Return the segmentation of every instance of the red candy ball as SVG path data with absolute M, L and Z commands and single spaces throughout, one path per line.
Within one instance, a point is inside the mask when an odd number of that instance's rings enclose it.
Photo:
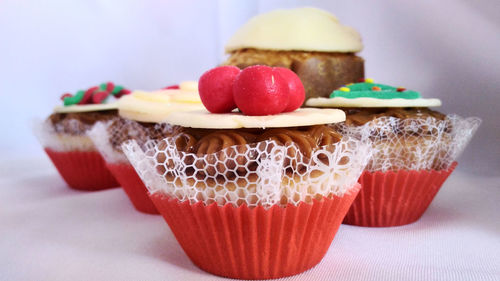
M 280 75 L 278 71 L 268 66 L 258 65 L 248 67 L 241 71 L 234 82 L 233 90 L 234 100 L 237 106 L 244 114 L 253 116 L 262 115 L 269 115 L 281 113 L 287 107 L 288 103 L 289 87 L 287 81 Z
M 289 90 L 288 99 L 288 104 L 286 108 L 285 108 L 283 112 L 290 112 L 295 110 L 301 107 L 305 99 L 305 90 L 303 85 L 299 77 L 294 72 L 289 69 L 280 67 L 275 67 L 273 71 L 277 72 L 287 81 Z
M 198 85 L 200 98 L 207 110 L 213 113 L 225 113 L 230 112 L 237 107 L 236 106 L 233 96 L 233 84 L 237 76 L 240 72 L 240 68 L 233 66 L 220 66 L 207 71 L 200 77 Z

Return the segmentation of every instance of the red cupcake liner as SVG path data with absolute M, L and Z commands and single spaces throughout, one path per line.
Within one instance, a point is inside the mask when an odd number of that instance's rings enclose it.
M 144 184 L 131 164 L 125 163 L 118 164 L 112 163 L 106 163 L 108 168 L 123 188 L 133 205 L 137 210 L 144 213 L 153 214 L 159 214 L 155 206 L 149 197 L 147 188 Z
M 412 171 L 402 170 L 395 172 L 391 171 L 385 172 L 372 172 L 364 171 L 358 181 L 362 186 L 362 188 L 346 216 L 343 223 L 352 225 L 372 227 L 385 227 L 405 225 L 416 221 L 422 216 L 429 206 L 444 182 L 456 167 L 457 163 L 456 161 L 446 170 L 428 170 Z
M 110 172 L 106 167 L 104 160 L 100 154 L 96 151 L 69 151 L 63 152 L 55 151 L 46 147 L 45 150 L 47 154 L 62 177 L 71 188 L 79 190 L 92 191 L 107 189 L 120 186 L 118 183 Z
M 193 204 L 186 202 L 181 203 L 177 200 L 160 193 L 152 194 L 151 198 L 166 221 L 183 249 L 194 264 L 203 270 L 216 275 L 233 278 L 246 279 L 261 279 L 278 278 L 297 274 L 307 270 L 319 263 L 327 251 L 345 215 L 358 192 L 360 188 L 358 184 L 350 193 L 340 197 L 325 198 L 308 203 L 301 203 L 297 206 L 289 204 L 285 207 L 274 206 L 267 210 L 262 207 L 250 208 L 245 205 L 235 207 L 231 205 L 219 206 L 214 203 L 207 206 L 200 202 Z

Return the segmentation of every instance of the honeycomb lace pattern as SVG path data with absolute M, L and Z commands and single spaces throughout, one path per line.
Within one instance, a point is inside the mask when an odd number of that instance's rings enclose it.
M 250 144 L 229 146 L 215 153 L 199 155 L 177 150 L 176 137 L 168 137 L 157 143 L 149 142 L 142 146 L 133 140 L 126 141 L 122 146 L 124 152 L 151 193 L 162 192 L 183 202 L 188 201 L 193 204 L 201 201 L 208 205 L 215 202 L 220 206 L 228 204 L 239 206 L 245 204 L 250 207 L 261 206 L 268 208 L 277 204 L 283 206 L 290 204 L 297 205 L 301 202 L 307 202 L 327 196 L 342 196 L 354 187 L 370 156 L 370 144 L 353 138 L 344 138 L 337 143 L 321 147 L 311 152 L 308 158 L 303 155 L 294 143 L 283 145 L 273 140 L 268 140 Z
M 146 127 L 135 121 L 121 118 L 117 118 L 114 120 L 97 122 L 87 134 L 92 140 L 97 149 L 108 163 L 129 163 L 121 148 L 121 144 L 126 141 L 133 139 L 141 146 L 152 145 L 156 142 L 155 139 L 162 138 L 171 133 L 173 128 L 168 124 L 155 124 L 150 127 Z
M 438 170 L 447 169 L 459 156 L 474 134 L 482 121 L 476 117 L 463 118 L 456 115 L 448 115 L 443 121 L 431 117 L 427 118 L 417 118 L 401 119 L 393 117 L 383 117 L 377 118 L 361 126 L 349 126 L 344 123 L 333 125 L 338 131 L 344 135 L 356 138 L 364 142 L 369 141 L 372 145 L 372 156 L 367 165 L 366 170 L 370 171 L 409 170 Z

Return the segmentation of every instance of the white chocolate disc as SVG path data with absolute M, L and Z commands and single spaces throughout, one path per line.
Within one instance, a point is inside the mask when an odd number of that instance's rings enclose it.
M 179 86 L 180 90 L 194 92 L 198 92 L 198 82 L 196 81 L 184 81 L 179 84 Z
M 414 99 L 405 99 L 399 98 L 391 99 L 387 99 L 365 98 L 367 97 L 349 99 L 349 98 L 340 97 L 330 98 L 319 97 L 317 98 L 311 98 L 306 101 L 305 105 L 313 107 L 367 107 L 371 108 L 378 107 L 436 107 L 441 106 L 441 101 L 438 99 L 426 99 L 422 98 Z
M 334 109 L 302 108 L 292 112 L 263 116 L 248 116 L 237 112 L 218 114 L 211 113 L 205 110 L 201 110 L 188 112 L 173 112 L 165 118 L 165 121 L 173 125 L 177 125 L 185 127 L 213 129 L 227 129 L 250 128 L 268 128 L 285 127 L 308 126 L 314 125 L 336 123 L 345 121 L 345 114 L 342 110 Z
M 225 51 L 229 53 L 236 50 L 246 48 L 252 48 L 272 50 L 290 50 L 309 51 L 332 52 L 357 52 L 361 51 L 363 47 L 359 33 L 352 28 L 340 24 L 337 18 L 329 12 L 315 8 L 307 7 L 294 9 L 284 10 L 277 10 L 255 16 L 239 29 L 235 33 L 229 40 L 225 47 Z
M 198 92 L 185 91 L 179 90 L 168 90 L 168 92 L 164 92 L 169 95 L 172 102 L 187 103 L 192 103 L 199 104 L 201 103 L 201 99 Z
M 136 91 L 128 95 L 121 98 L 118 103 L 119 115 L 125 118 L 137 121 L 154 123 L 163 122 L 168 115 L 176 111 L 188 111 L 205 109 L 197 92 L 189 91 L 185 91 L 178 89 L 168 89 L 166 90 L 156 91 L 152 92 Z
M 84 112 L 101 111 L 114 110 L 118 109 L 118 105 L 116 101 L 111 103 L 103 104 L 91 104 L 79 105 L 61 106 L 57 106 L 54 108 L 54 112 L 59 113 L 71 113 Z

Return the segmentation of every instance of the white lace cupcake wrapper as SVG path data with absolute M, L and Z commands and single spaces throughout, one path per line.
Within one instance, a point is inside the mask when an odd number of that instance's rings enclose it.
M 128 140 L 135 140 L 139 145 L 143 146 L 147 143 L 155 143 L 155 141 L 152 137 L 152 130 L 153 134 L 158 136 L 162 135 L 164 136 L 172 131 L 172 126 L 165 124 L 155 124 L 152 128 L 148 128 L 135 121 L 121 118 L 119 119 L 102 122 L 98 122 L 88 131 L 88 135 L 92 140 L 96 147 L 103 157 L 108 163 L 129 163 L 121 148 L 122 143 Z
M 147 144 L 144 150 L 136 141 L 126 141 L 123 145 L 123 150 L 151 193 L 162 192 L 181 201 L 187 201 L 191 203 L 202 202 L 209 204 L 215 202 L 220 205 L 231 204 L 235 206 L 246 204 L 251 207 L 260 205 L 267 208 L 277 204 L 284 205 L 289 204 L 298 205 L 301 201 L 309 202 L 313 199 L 331 195 L 342 196 L 352 188 L 357 181 L 370 156 L 370 144 L 351 138 L 346 138 L 335 144 L 323 147 L 313 152 L 309 158 L 304 157 L 294 144 L 284 146 L 278 145 L 273 141 L 265 141 L 254 144 L 232 146 L 215 153 L 198 156 L 194 154 L 181 152 L 176 149 L 174 138 L 167 138 L 156 144 Z M 294 150 L 299 153 L 289 153 Z
M 84 133 L 80 135 L 75 135 L 63 133 L 58 133 L 48 119 L 43 121 L 38 119 L 32 122 L 32 128 L 33 132 L 42 146 L 56 151 L 92 151 L 96 149 L 91 139 Z M 69 124 L 73 124 L 73 126 L 79 126 L 82 128 L 88 128 L 86 127 L 81 127 L 78 123 L 82 123 L 77 120 L 70 120 Z
M 449 115 L 443 120 L 432 118 L 419 118 L 401 119 L 393 117 L 385 117 L 377 118 L 361 126 L 346 125 L 342 123 L 333 126 L 344 135 L 356 138 L 362 141 L 370 141 L 372 145 L 372 156 L 365 170 L 369 171 L 408 170 L 428 170 L 433 169 L 438 170 L 447 169 L 457 159 L 471 139 L 481 122 L 479 118 L 473 117 L 465 118 L 455 115 Z

